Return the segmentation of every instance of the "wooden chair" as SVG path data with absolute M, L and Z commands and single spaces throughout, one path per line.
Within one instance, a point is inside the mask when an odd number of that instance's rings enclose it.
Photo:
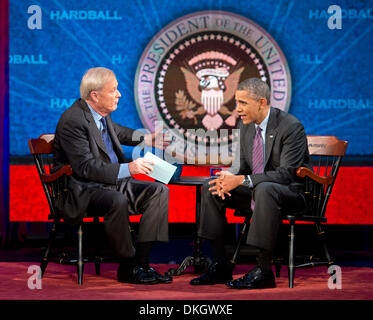
M 234 216 L 240 217 L 244 217 L 245 218 L 240 229 L 235 247 L 232 258 L 230 261 L 233 267 L 234 266 L 235 266 L 237 262 L 237 258 L 239 254 L 242 244 L 244 241 L 248 232 L 248 230 L 250 223 L 251 218 L 253 213 L 251 209 L 247 208 L 249 209 L 243 210 L 235 209 L 234 214 Z
M 47 247 L 43 255 L 40 267 L 41 269 L 41 276 L 43 276 L 49 261 L 51 261 L 50 254 L 56 237 L 57 229 L 57 225 L 63 221 L 63 215 L 58 209 L 57 203 L 64 195 L 67 191 L 67 177 L 73 174 L 72 169 L 70 165 L 66 165 L 57 171 L 52 173 L 53 148 L 54 134 L 43 134 L 37 139 L 30 139 L 28 142 L 30 151 L 33 156 L 34 160 L 40 179 L 42 186 L 48 202 L 50 213 L 48 217 L 53 223 L 51 230 L 49 234 L 49 239 Z M 65 257 L 54 259 L 56 261 L 60 263 L 77 265 L 78 281 L 80 285 L 83 283 L 83 272 L 84 268 L 83 251 L 83 223 L 78 225 L 77 237 L 78 235 L 78 248 L 77 259 L 68 259 Z M 86 262 L 95 260 L 96 274 L 100 275 L 100 266 L 101 258 L 97 256 L 92 260 L 85 259 Z M 93 222 L 97 223 L 99 222 L 99 218 L 95 217 Z
M 298 168 L 296 172 L 297 176 L 304 179 L 305 187 L 304 194 L 307 204 L 306 208 L 303 212 L 290 214 L 284 216 L 284 221 L 288 221 L 290 229 L 289 236 L 289 253 L 288 266 L 289 288 L 293 288 L 294 284 L 294 276 L 296 268 L 311 267 L 323 265 L 332 265 L 333 263 L 326 245 L 325 232 L 322 224 L 327 223 L 326 212 L 327 205 L 343 158 L 347 150 L 348 142 L 340 140 L 334 136 L 315 136 L 309 135 L 307 138 L 309 151 L 314 161 L 314 166 L 317 168 L 315 173 L 307 168 L 302 167 Z M 324 252 L 325 261 L 314 261 L 313 256 L 309 256 L 309 262 L 298 264 L 295 263 L 295 226 L 297 222 L 309 222 L 314 224 L 316 232 Z M 281 264 L 275 262 L 276 268 L 276 276 L 280 275 Z
M 319 266 L 320 265 L 332 265 L 333 263 L 327 248 L 325 237 L 325 232 L 322 225 L 328 221 L 325 215 L 327 206 L 341 163 L 343 157 L 347 151 L 348 142 L 339 140 L 336 136 L 307 136 L 309 152 L 313 159 L 316 170 L 314 172 L 304 167 L 298 168 L 296 172 L 297 176 L 304 179 L 304 195 L 306 202 L 306 207 L 303 211 L 290 214 L 283 212 L 283 220 L 288 221 L 290 230 L 289 235 L 289 249 L 288 266 L 289 288 L 293 288 L 294 284 L 295 268 Z M 316 233 L 320 240 L 325 257 L 325 261 L 317 261 L 311 256 L 308 263 L 295 264 L 295 226 L 297 222 L 304 222 L 313 223 L 316 229 Z M 251 212 L 248 212 L 243 215 L 245 218 L 231 263 L 236 264 L 236 258 L 239 252 L 241 244 L 247 234 L 251 217 Z M 274 261 L 276 268 L 276 276 L 279 277 L 282 263 L 282 259 L 277 259 Z

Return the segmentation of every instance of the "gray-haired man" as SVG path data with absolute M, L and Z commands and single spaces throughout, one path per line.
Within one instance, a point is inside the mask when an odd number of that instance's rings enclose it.
M 81 98 L 75 101 L 73 105 L 63 113 L 57 125 L 54 144 L 54 165 L 58 167 L 67 164 L 72 165 L 73 175 L 69 177 L 68 188 L 68 195 L 63 204 L 62 208 L 66 221 L 72 224 L 79 223 L 86 216 L 104 216 L 104 225 L 109 241 L 120 261 L 118 272 L 118 281 L 143 284 L 164 283 L 171 282 L 173 278 L 162 276 L 149 266 L 148 259 L 153 243 L 159 241 L 163 242 L 168 241 L 168 188 L 161 183 L 135 180 L 132 175 L 149 173 L 152 169 L 152 163 L 142 158 L 131 161 L 125 159 L 121 144 L 135 146 L 143 140 L 147 146 L 154 146 L 155 141 L 159 141 L 154 134 L 142 135 L 132 129 L 119 125 L 111 120 L 111 114 L 116 108 L 121 95 L 118 89 L 118 82 L 113 72 L 105 68 L 93 68 L 88 70 L 82 78 L 80 90 Z M 129 226 L 129 214 L 142 214 L 139 226 L 138 242 L 135 249 Z

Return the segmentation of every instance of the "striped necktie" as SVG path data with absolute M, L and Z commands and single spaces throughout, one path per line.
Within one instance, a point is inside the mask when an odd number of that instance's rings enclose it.
M 252 174 L 256 174 L 263 173 L 264 171 L 264 158 L 263 139 L 261 133 L 262 128 L 261 130 L 260 126 L 257 126 L 256 133 L 255 137 L 254 137 L 252 153 Z M 254 210 L 254 207 L 255 203 L 253 199 L 251 201 L 251 209 Z

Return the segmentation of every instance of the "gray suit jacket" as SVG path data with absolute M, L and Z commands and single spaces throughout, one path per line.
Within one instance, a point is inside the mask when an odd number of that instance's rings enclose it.
M 57 125 L 54 143 L 54 168 L 57 169 L 63 165 L 70 164 L 73 170 L 73 175 L 69 177 L 68 186 L 68 192 L 59 202 L 59 208 L 64 214 L 66 221 L 74 224 L 80 222 L 84 216 L 89 202 L 90 195 L 93 189 L 99 188 L 113 190 L 117 190 L 117 179 L 120 163 L 125 163 L 130 161 L 125 158 L 122 148 L 120 144 L 133 146 L 137 145 L 142 139 L 143 134 L 132 129 L 117 124 L 112 121 L 110 115 L 107 116 L 107 127 L 113 143 L 113 147 L 118 157 L 119 163 L 111 163 L 110 159 L 101 135 L 96 125 L 91 112 L 84 100 L 78 99 L 74 104 L 63 113 Z
M 271 182 L 289 185 L 302 181 L 296 176 L 296 169 L 301 166 L 309 167 L 312 171 L 311 159 L 308 150 L 307 140 L 303 126 L 299 120 L 293 116 L 276 108 L 271 108 L 271 112 L 269 118 L 266 131 L 265 148 L 265 160 L 264 173 L 251 175 L 252 171 L 252 147 L 255 134 L 255 126 L 253 122 L 245 126 L 242 121 L 237 125 L 240 130 L 240 153 L 234 160 L 230 171 L 239 175 L 250 175 L 253 183 L 253 187 L 262 182 Z

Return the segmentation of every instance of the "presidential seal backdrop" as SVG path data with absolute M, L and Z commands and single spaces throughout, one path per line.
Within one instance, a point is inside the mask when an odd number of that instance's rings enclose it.
M 145 49 L 138 64 L 135 80 L 135 97 L 138 113 L 145 128 L 153 132 L 158 127 L 164 127 L 174 140 L 168 150 L 178 159 L 188 163 L 229 164 L 240 134 L 236 128 L 239 119 L 235 109 L 234 95 L 239 82 L 250 77 L 259 77 L 271 87 L 271 102 L 273 107 L 288 111 L 291 97 L 291 80 L 289 68 L 281 48 L 267 32 L 253 21 L 233 13 L 220 11 L 203 11 L 184 16 L 170 23 L 156 34 Z

